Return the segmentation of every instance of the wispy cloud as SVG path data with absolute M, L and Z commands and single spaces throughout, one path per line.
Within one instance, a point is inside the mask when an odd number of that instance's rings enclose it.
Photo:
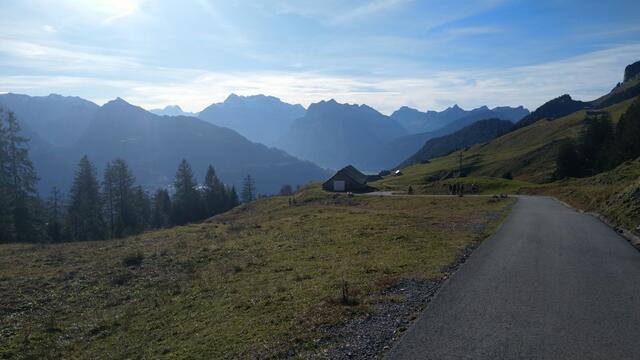
M 11 66 L 51 72 L 62 71 L 100 71 L 105 72 L 123 70 L 129 70 L 142 66 L 132 59 L 122 56 L 100 53 L 86 49 L 50 46 L 47 46 L 32 42 L 0 38 L 0 64 L 7 66 Z
M 375 0 L 347 10 L 339 13 L 333 18 L 333 23 L 345 23 L 365 17 L 372 16 L 380 13 L 392 11 L 411 2 L 413 0 Z
M 489 34 L 494 34 L 502 32 L 503 30 L 497 27 L 489 26 L 477 26 L 473 27 L 452 27 L 446 30 L 447 33 L 454 36 L 469 36 Z
M 294 73 L 268 72 L 244 72 L 224 73 L 186 69 L 146 69 L 147 75 L 156 74 L 159 81 L 149 82 L 142 80 L 113 80 L 90 77 L 58 76 L 0 76 L 0 92 L 16 91 L 40 95 L 53 91 L 74 95 L 95 92 L 89 99 L 100 102 L 119 96 L 147 108 L 161 107 L 168 104 L 177 104 L 189 111 L 198 111 L 213 102 L 221 101 L 231 92 L 246 95 L 263 93 L 280 97 L 285 101 L 306 105 L 325 99 L 334 98 L 339 101 L 353 103 L 366 103 L 388 114 L 404 104 L 423 109 L 441 109 L 454 103 L 468 107 L 510 105 L 524 105 L 533 109 L 553 97 L 568 93 L 579 99 L 590 100 L 606 92 L 620 80 L 625 65 L 640 57 L 640 44 L 612 48 L 562 60 L 541 64 L 503 69 L 435 72 L 413 78 L 365 77 L 351 77 L 309 72 Z
M 135 14 L 139 10 L 143 0 L 70 0 L 62 0 L 62 5 L 70 8 L 76 11 L 88 14 L 92 14 L 100 17 L 102 24 L 109 24 L 115 21 Z

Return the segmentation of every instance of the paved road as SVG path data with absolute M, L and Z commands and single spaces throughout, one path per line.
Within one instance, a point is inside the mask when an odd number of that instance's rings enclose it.
M 538 197 L 520 197 L 510 216 L 495 236 L 486 240 L 432 300 L 423 314 L 389 353 L 390 359 L 640 359 L 640 253 L 612 230 L 591 216 L 579 213 L 550 198 Z

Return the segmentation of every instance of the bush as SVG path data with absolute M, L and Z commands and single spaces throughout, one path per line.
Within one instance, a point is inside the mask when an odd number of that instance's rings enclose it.
M 513 176 L 511 172 L 505 172 L 502 176 L 503 179 L 512 180 L 513 180 Z
M 144 257 L 142 253 L 140 252 L 136 252 L 138 253 L 130 254 L 128 255 L 123 258 L 122 263 L 125 266 L 129 267 L 138 266 L 142 264 Z

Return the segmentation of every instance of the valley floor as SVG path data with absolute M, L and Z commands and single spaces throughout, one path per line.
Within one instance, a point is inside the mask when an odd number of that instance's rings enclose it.
M 411 295 L 393 290 L 407 283 L 427 284 L 441 280 L 467 249 L 495 230 L 513 201 L 476 197 L 409 198 L 379 197 L 353 197 L 325 193 L 310 187 L 293 198 L 280 197 L 261 199 L 203 223 L 148 233 L 121 240 L 48 245 L 4 244 L 0 248 L 0 358 L 259 358 L 295 355 L 321 357 L 344 345 L 341 329 L 378 311 L 380 302 L 415 302 Z

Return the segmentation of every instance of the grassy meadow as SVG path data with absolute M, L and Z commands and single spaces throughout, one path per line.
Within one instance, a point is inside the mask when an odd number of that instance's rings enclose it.
M 380 300 L 381 290 L 403 278 L 440 279 L 448 265 L 454 263 L 464 248 L 484 238 L 497 227 L 513 200 L 479 198 L 371 197 L 351 197 L 324 193 L 317 188 L 302 190 L 291 206 L 287 197 L 264 198 L 199 224 L 152 232 L 120 240 L 43 245 L 23 244 L 0 244 L 0 359 L 83 358 L 257 358 L 289 356 L 295 352 L 304 356 L 317 354 L 323 346 L 330 346 L 328 328 L 371 311 L 373 302 Z

